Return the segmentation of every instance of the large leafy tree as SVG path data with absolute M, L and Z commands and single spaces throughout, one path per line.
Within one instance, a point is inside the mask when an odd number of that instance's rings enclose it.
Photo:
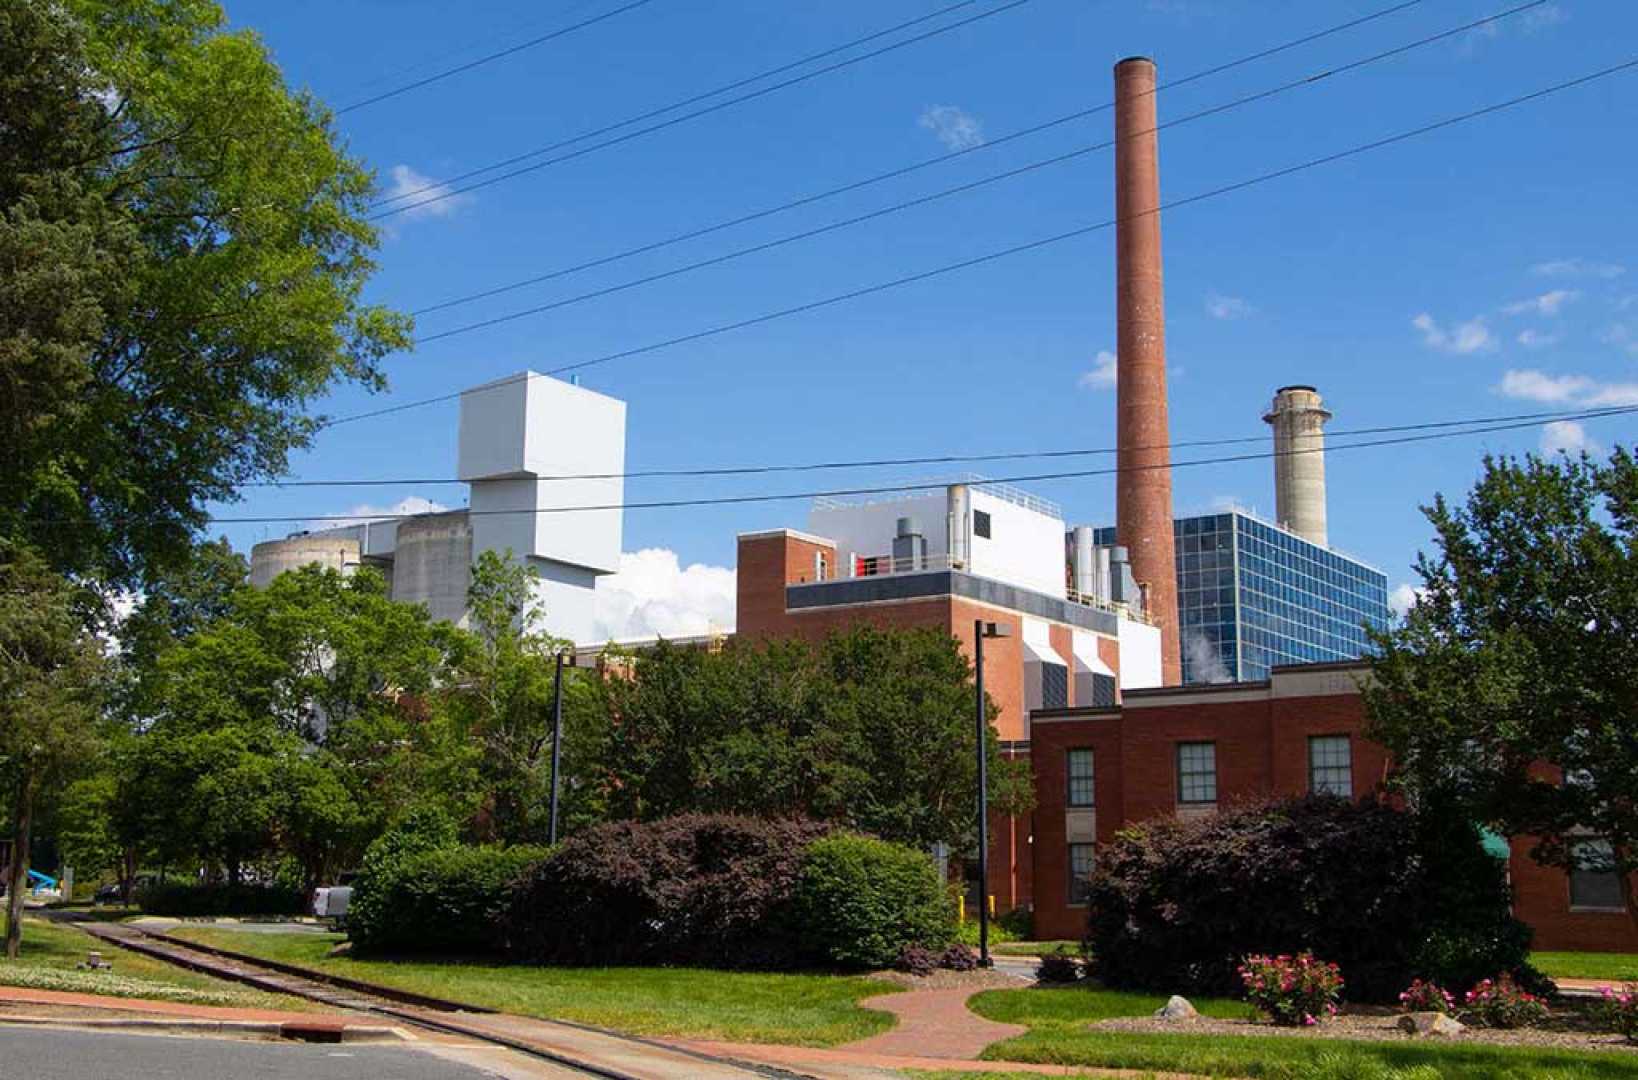
M 651 819 L 691 810 L 806 816 L 833 821 L 922 848 L 941 841 L 961 850 L 974 844 L 976 776 L 972 667 L 950 635 L 930 630 L 884 630 L 857 626 L 815 645 L 796 639 L 702 650 L 662 643 L 631 658 L 628 675 L 591 682 L 565 745 L 576 791 L 597 790 L 609 817 Z M 1001 811 L 1025 812 L 1031 802 L 1027 764 L 1003 760 L 992 724 L 986 742 L 993 804 Z
M 1607 461 L 1486 458 L 1482 476 L 1459 507 L 1439 497 L 1425 512 L 1435 531 L 1437 551 L 1418 560 L 1424 591 L 1401 625 L 1374 635 L 1379 648 L 1366 694 L 1371 734 L 1394 752 L 1401 782 L 1417 797 L 1447 802 L 1509 834 L 1537 837 L 1533 855 L 1543 864 L 1613 870 L 1619 873 L 1628 912 L 1638 922 L 1632 875 L 1638 868 L 1638 461 L 1620 448 Z
M 87 755 L 95 739 L 94 724 L 103 678 L 104 658 L 98 640 L 86 631 L 73 587 L 32 554 L 0 545 L 0 783 L 11 823 L 12 857 L 8 887 L 7 956 L 16 958 L 21 940 L 21 918 L 35 802 L 42 790 L 65 780 Z
M 0 532 L 36 545 L 60 569 L 126 583 L 185 558 L 209 502 L 234 499 L 237 484 L 283 471 L 290 451 L 308 442 L 320 423 L 305 408 L 340 379 L 378 386 L 382 356 L 407 344 L 408 320 L 361 300 L 377 236 L 364 219 L 373 177 L 341 148 L 327 111 L 310 96 L 288 90 L 261 42 L 248 32 L 226 32 L 222 10 L 207 0 L 14 0 L 0 12 L 0 411 Z

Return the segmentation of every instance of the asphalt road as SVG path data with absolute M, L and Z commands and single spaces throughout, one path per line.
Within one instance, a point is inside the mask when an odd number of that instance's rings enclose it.
M 574 1075 L 554 1068 L 508 1067 L 488 1051 L 476 1055 L 452 1049 L 362 1045 L 315 1045 L 58 1030 L 28 1030 L 10 1027 L 0 1029 L 0 1076 L 25 1080 L 324 1080 L 494 1080 L 498 1077 L 564 1077 Z M 478 1067 L 450 1058 L 460 1056 L 475 1057 L 483 1063 Z

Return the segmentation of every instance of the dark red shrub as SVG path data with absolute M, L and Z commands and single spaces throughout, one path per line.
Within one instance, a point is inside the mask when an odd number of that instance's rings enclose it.
M 554 964 L 691 964 L 731 967 L 788 967 L 800 961 L 800 933 L 790 910 L 808 843 L 826 834 L 827 826 L 812 822 L 691 813 L 650 823 L 620 822 L 598 826 L 564 841 L 550 860 L 537 866 L 516 888 L 509 923 L 510 950 L 521 959 Z

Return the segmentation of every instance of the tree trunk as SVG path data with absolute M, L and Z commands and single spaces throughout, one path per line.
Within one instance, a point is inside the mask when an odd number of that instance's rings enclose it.
M 25 890 L 27 879 L 32 810 L 33 774 L 26 771 L 18 783 L 14 808 L 13 854 L 8 887 L 8 920 L 5 948 L 8 961 L 17 959 L 20 949 Z
M 124 848 L 122 859 L 121 892 L 123 906 L 129 907 L 132 901 L 137 867 L 137 852 L 134 845 L 129 845 Z
M 1638 887 L 1634 880 L 1638 875 L 1632 872 L 1623 872 L 1618 869 L 1618 877 L 1621 887 L 1623 900 L 1630 922 L 1638 930 Z M 1618 859 L 1618 867 L 1623 863 L 1629 862 L 1626 858 Z M 1622 856 L 1629 856 L 1631 851 L 1621 851 Z

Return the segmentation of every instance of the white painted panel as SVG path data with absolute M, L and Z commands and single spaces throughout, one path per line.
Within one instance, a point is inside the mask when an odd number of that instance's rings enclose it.
M 911 495 L 901 499 L 862 505 L 832 506 L 815 506 L 809 513 L 808 532 L 830 538 L 836 545 L 839 572 L 846 577 L 854 556 L 866 557 L 891 555 L 899 517 L 912 517 L 926 540 L 928 555 L 940 564 L 948 552 L 947 495 L 941 490 L 931 495 Z
M 1062 519 L 1033 510 L 986 492 L 981 486 L 974 486 L 970 494 L 972 510 L 988 513 L 991 519 L 990 537 L 985 538 L 972 531 L 971 562 L 973 573 L 1058 598 L 1066 597 L 1064 527 Z
M 1163 685 L 1163 672 L 1161 660 L 1161 634 L 1159 628 L 1127 619 L 1119 619 L 1118 632 L 1120 660 L 1119 681 L 1122 690 L 1153 688 Z

